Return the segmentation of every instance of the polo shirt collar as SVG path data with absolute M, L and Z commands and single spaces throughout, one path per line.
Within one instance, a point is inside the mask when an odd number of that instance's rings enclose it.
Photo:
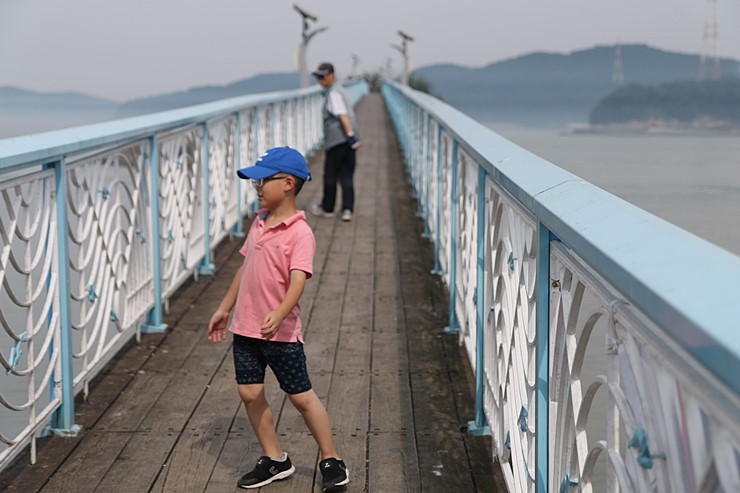
M 305 211 L 299 210 L 296 213 L 286 218 L 274 227 L 281 225 L 288 227 L 295 223 L 299 221 L 305 221 L 306 217 Z M 262 209 L 257 212 L 257 216 L 263 224 L 266 218 L 270 211 L 269 209 Z

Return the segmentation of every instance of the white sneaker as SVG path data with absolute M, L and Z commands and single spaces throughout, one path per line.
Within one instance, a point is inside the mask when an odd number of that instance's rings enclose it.
M 309 209 L 311 213 L 312 214 L 319 217 L 328 217 L 326 218 L 334 217 L 334 213 L 325 211 L 320 204 L 312 204 Z
M 353 215 L 351 210 L 347 209 L 344 209 L 341 215 L 341 220 L 347 222 L 347 221 L 351 221 Z

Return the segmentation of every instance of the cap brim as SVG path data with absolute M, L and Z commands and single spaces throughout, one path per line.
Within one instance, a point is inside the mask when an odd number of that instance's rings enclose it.
M 250 167 L 242 168 L 237 171 L 238 176 L 243 179 L 259 179 L 266 178 L 270 176 L 274 175 L 280 171 L 269 168 L 262 166 L 252 166 Z
M 312 74 L 314 77 L 321 78 L 332 72 L 326 72 L 313 72 Z

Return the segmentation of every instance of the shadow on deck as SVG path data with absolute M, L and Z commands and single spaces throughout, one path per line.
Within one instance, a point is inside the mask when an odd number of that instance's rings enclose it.
M 442 333 L 448 319 L 447 296 L 440 280 L 428 273 L 433 266 L 433 246 L 421 237 L 422 225 L 417 216 L 398 146 L 380 95 L 370 94 L 359 104 L 358 117 L 363 136 L 356 172 L 356 213 L 352 223 L 328 218 L 309 218 L 317 240 L 316 271 L 302 299 L 307 358 L 314 387 L 329 409 L 337 445 L 352 475 L 348 492 L 489 492 L 497 489 L 489 437 L 469 437 L 460 427 L 474 418 L 473 375 L 456 335 Z M 30 467 L 28 450 L 0 475 L 0 490 L 10 492 L 237 492 L 236 481 L 262 455 L 237 396 L 229 344 L 213 345 L 206 340 L 206 325 L 241 262 L 240 239 L 226 240 L 215 253 L 216 275 L 188 282 L 173 299 L 166 322 L 170 327 L 168 334 L 144 335 L 140 344 L 130 343 L 92 384 L 88 400 L 77 404 L 77 423 L 84 427 L 80 437 L 39 439 L 37 464 Z M 273 493 L 321 491 L 317 477 L 318 449 L 298 413 L 285 398 L 272 377 L 266 385 L 283 448 L 289 452 L 298 471 L 289 479 L 263 488 Z M 302 209 L 321 198 L 321 152 L 310 163 L 315 176 L 298 198 Z

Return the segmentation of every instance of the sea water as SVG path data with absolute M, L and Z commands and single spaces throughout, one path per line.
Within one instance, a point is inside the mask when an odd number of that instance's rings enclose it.
M 574 134 L 561 129 L 536 129 L 500 124 L 488 124 L 487 126 L 509 140 L 589 182 L 635 205 L 735 254 L 740 254 L 740 136 L 718 136 L 619 135 Z

